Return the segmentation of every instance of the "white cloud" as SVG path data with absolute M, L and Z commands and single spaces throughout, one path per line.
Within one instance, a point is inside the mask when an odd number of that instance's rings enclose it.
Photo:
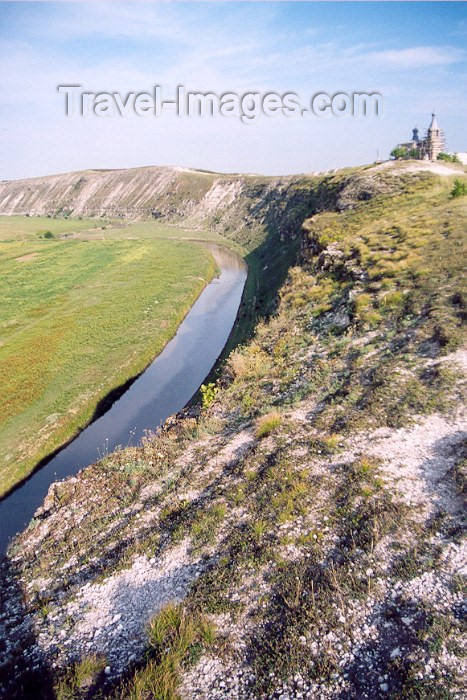
M 413 68 L 435 66 L 445 66 L 465 60 L 467 52 L 461 49 L 450 47 L 421 46 L 409 48 L 372 52 L 366 56 L 369 61 L 396 67 Z

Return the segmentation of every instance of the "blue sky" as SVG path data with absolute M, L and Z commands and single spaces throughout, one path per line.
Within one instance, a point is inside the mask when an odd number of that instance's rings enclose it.
M 424 133 L 434 106 L 450 147 L 453 151 L 467 151 L 466 108 L 467 7 L 465 3 L 241 2 L 117 2 L 0 2 L 0 180 L 90 168 L 131 167 L 141 165 L 176 165 L 230 172 L 257 172 L 276 174 L 317 171 L 374 161 L 378 149 L 383 158 L 397 142 L 408 139 L 415 124 Z M 385 98 L 384 118 L 342 117 L 311 118 L 265 117 L 248 126 L 237 119 L 156 117 L 65 118 L 63 97 L 56 92 L 57 84 L 78 83 L 90 91 L 151 91 L 155 84 L 164 85 L 168 99 L 179 83 L 191 90 L 222 92 L 228 91 L 297 92 L 303 101 L 316 92 L 379 91 Z

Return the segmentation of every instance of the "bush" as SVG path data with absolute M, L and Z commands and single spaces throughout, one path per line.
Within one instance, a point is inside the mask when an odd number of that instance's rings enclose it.
M 407 148 L 403 147 L 396 147 L 390 152 L 391 157 L 397 160 L 406 158 L 409 156 L 409 152 Z
M 454 185 L 451 191 L 451 197 L 454 198 L 458 197 L 463 196 L 465 195 L 467 191 L 466 182 L 461 181 L 459 178 L 454 181 Z
M 46 231 L 43 237 L 47 239 L 51 239 L 55 238 L 55 235 L 50 231 Z
M 214 383 L 210 383 L 206 385 L 204 384 L 201 385 L 202 403 L 203 408 L 208 408 L 213 402 L 219 390 Z
M 266 375 L 271 367 L 271 360 L 269 355 L 258 347 L 254 342 L 246 348 L 239 348 L 232 353 L 229 359 L 229 363 L 230 369 L 236 379 L 254 380 L 259 379 Z
M 277 411 L 273 411 L 259 418 L 256 424 L 255 433 L 256 438 L 260 439 L 268 435 L 280 425 L 282 420 L 281 414 Z
M 442 152 L 438 154 L 437 159 L 443 161 L 447 162 L 460 163 L 460 161 L 456 154 L 450 154 Z

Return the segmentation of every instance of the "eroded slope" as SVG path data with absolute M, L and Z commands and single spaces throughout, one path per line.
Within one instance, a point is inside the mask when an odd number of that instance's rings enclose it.
M 361 175 L 338 184 L 341 211 L 320 212 L 305 222 L 301 263 L 289 271 L 275 315 L 257 327 L 254 340 L 231 355 L 214 402 L 196 417 L 175 420 L 141 446 L 116 453 L 65 482 L 54 485 L 28 530 L 12 545 L 5 568 L 5 638 L 3 676 L 10 697 L 19 697 L 28 683 L 48 697 L 53 686 L 57 697 L 181 698 L 463 698 L 463 578 L 466 560 L 462 513 L 465 490 L 465 420 L 462 410 L 465 370 L 462 325 L 466 313 L 462 274 L 465 202 L 450 197 L 451 182 L 428 173 Z

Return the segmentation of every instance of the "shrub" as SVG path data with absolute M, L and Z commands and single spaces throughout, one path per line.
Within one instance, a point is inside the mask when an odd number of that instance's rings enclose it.
M 46 231 L 43 237 L 47 239 L 51 239 L 55 238 L 55 235 L 50 231 Z
M 229 361 L 230 368 L 235 378 L 240 379 L 257 379 L 263 377 L 271 369 L 271 360 L 269 355 L 260 348 L 254 341 L 250 346 L 236 350 L 231 354 Z
M 466 182 L 461 181 L 460 179 L 455 179 L 453 187 L 451 191 L 451 197 L 454 198 L 458 197 L 463 196 L 467 193 L 467 189 Z
M 456 154 L 450 154 L 443 152 L 438 154 L 437 159 L 440 160 L 447 162 L 460 163 L 460 161 Z
M 266 436 L 276 429 L 281 423 L 282 419 L 281 415 L 278 411 L 273 411 L 259 418 L 256 424 L 255 433 L 256 438 L 260 439 Z
M 210 383 L 206 385 L 204 384 L 201 385 L 202 403 L 203 408 L 208 408 L 213 402 L 219 390 L 214 383 Z
M 405 158 L 407 158 L 409 153 L 408 149 L 405 147 L 396 147 L 390 152 L 391 157 L 397 160 Z

